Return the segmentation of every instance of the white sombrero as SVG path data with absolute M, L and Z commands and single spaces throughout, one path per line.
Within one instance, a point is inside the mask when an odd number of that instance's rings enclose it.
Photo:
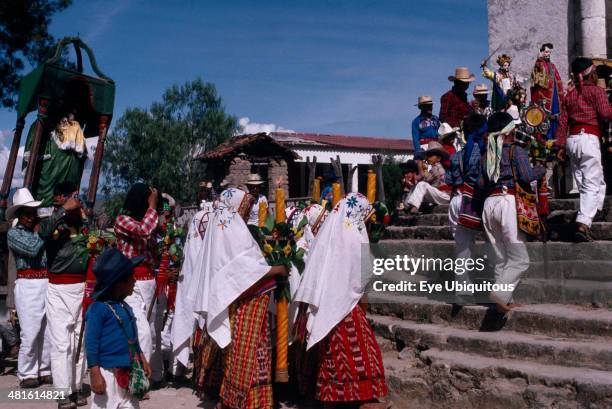
M 37 208 L 41 205 L 42 201 L 36 201 L 30 192 L 27 188 L 20 188 L 14 193 L 13 200 L 13 205 L 7 210 L 6 214 L 6 218 L 9 220 L 14 218 L 17 210 L 23 207 Z

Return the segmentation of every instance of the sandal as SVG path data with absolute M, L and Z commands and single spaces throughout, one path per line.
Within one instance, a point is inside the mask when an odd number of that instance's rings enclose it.
M 576 230 L 574 236 L 575 241 L 578 242 L 590 242 L 594 241 L 594 240 L 591 234 L 590 228 L 584 224 L 580 223 L 576 223 L 577 225 Z

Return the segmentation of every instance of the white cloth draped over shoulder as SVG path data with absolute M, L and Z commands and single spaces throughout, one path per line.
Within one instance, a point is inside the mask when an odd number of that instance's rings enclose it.
M 189 224 L 184 249 L 184 259 L 178 279 L 175 310 L 171 330 L 171 343 L 173 347 L 173 354 L 183 365 L 187 366 L 189 358 L 190 348 L 190 340 L 194 330 L 196 319 L 193 313 L 196 300 L 189 297 L 192 280 L 197 279 L 194 275 L 195 268 L 199 266 L 199 257 L 203 257 L 202 251 L 204 235 L 208 225 L 209 219 L 214 209 L 214 203 L 210 201 L 203 201 L 200 206 L 201 210 L 195 214 Z
M 358 193 L 350 193 L 336 205 L 322 226 L 311 247 L 295 301 L 309 303 L 307 329 L 309 335 L 307 350 L 324 338 L 357 304 L 364 292 L 361 274 L 362 257 L 369 257 L 369 251 L 362 255 L 363 245 L 369 242 L 365 222 L 371 207 L 366 197 Z
M 197 281 L 192 279 L 188 298 L 195 300 L 194 312 L 204 317 L 208 334 L 213 338 L 220 348 L 225 348 L 231 341 L 229 314 L 229 305 L 243 293 L 266 275 L 270 269 L 257 243 L 253 238 L 246 224 L 238 212 L 246 193 L 240 189 L 231 188 L 222 192 L 205 234 L 200 265 L 194 272 Z

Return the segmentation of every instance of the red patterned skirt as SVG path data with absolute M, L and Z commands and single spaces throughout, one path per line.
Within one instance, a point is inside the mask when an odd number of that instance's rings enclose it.
M 223 404 L 231 408 L 242 409 L 273 409 L 272 380 L 272 351 L 270 330 L 267 311 L 271 293 L 264 294 L 237 301 L 230 309 L 230 315 L 232 338 L 232 343 L 225 349 L 223 379 L 221 384 L 220 395 Z
M 365 312 L 357 305 L 330 333 L 322 342 L 319 349 L 319 364 L 315 398 L 320 401 L 339 402 L 367 401 L 386 396 L 388 391 L 385 379 L 382 355 L 372 329 L 367 320 Z

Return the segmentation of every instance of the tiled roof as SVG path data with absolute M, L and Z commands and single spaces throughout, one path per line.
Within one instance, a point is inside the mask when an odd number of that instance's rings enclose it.
M 300 159 L 299 155 L 283 144 L 278 142 L 266 133 L 258 133 L 256 134 L 248 134 L 235 136 L 220 144 L 214 149 L 201 154 L 198 158 L 203 160 L 218 159 L 228 156 L 233 156 L 241 152 L 244 147 L 253 144 L 257 144 L 263 146 L 259 144 L 265 144 L 266 149 L 275 149 L 288 156 L 294 159 Z
M 282 144 L 291 145 L 323 145 L 364 150 L 396 151 L 407 152 L 415 151 L 412 142 L 408 137 L 400 139 L 356 136 L 305 133 L 273 132 L 269 135 L 278 142 Z

